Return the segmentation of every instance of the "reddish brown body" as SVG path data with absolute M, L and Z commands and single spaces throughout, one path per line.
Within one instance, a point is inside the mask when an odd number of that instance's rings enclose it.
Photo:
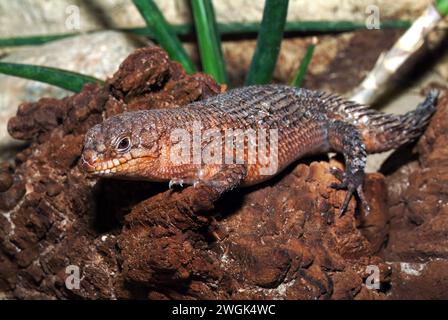
M 151 110 L 128 113 L 113 117 L 92 128 L 86 136 L 83 158 L 89 171 L 105 176 L 112 176 L 130 179 L 144 179 L 154 181 L 168 181 L 172 184 L 205 184 L 218 197 L 224 192 L 241 185 L 251 185 L 269 179 L 294 161 L 306 155 L 331 151 L 343 153 L 346 160 L 345 174 L 337 173 L 342 182 L 334 187 L 348 189 L 347 197 L 341 208 L 341 213 L 345 210 L 352 195 L 356 190 L 363 201 L 362 184 L 367 153 L 381 152 L 408 143 L 420 135 L 434 111 L 437 94 L 433 92 L 416 110 L 400 116 L 385 114 L 329 94 L 279 85 L 265 85 L 240 88 L 176 109 Z M 250 141 L 247 131 L 255 132 L 256 138 L 265 131 L 267 154 L 276 163 L 271 171 L 265 169 L 273 163 L 260 161 L 258 152 L 252 161 L 248 150 L 262 140 Z M 243 155 L 237 158 L 238 148 L 225 149 L 228 130 L 241 131 L 232 138 L 236 141 L 244 132 Z M 181 157 L 185 161 L 181 163 L 172 160 L 173 150 L 184 150 L 178 146 L 188 140 L 192 141 L 188 147 L 192 151 L 190 157 Z M 220 155 L 222 162 L 207 162 L 194 156 L 195 150 L 202 154 Z M 215 147 L 217 141 L 221 141 L 221 149 Z M 201 136 L 201 141 L 194 143 L 196 136 Z M 215 131 L 217 135 L 209 135 L 210 131 Z M 224 161 L 231 158 L 235 161 Z

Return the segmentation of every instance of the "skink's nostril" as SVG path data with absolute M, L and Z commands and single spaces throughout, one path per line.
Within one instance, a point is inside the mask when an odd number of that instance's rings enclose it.
M 90 149 L 86 150 L 84 150 L 82 156 L 84 160 L 89 162 L 93 162 L 97 160 L 96 152 Z
M 88 171 L 90 171 L 94 170 L 94 166 L 95 165 L 91 164 L 95 162 L 97 158 L 96 153 L 92 150 L 85 150 L 82 154 L 81 159 L 83 167 Z

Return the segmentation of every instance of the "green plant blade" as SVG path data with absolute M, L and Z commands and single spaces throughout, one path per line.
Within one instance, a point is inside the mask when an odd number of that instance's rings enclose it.
M 271 81 L 273 72 L 275 67 L 283 35 L 289 0 L 266 0 L 259 34 L 258 36 L 256 48 L 246 80 L 246 85 L 255 84 L 263 84 Z
M 343 20 L 339 21 L 306 21 L 290 22 L 286 22 L 285 28 L 284 32 L 294 32 L 311 33 L 315 32 L 324 33 L 331 33 L 346 32 L 360 30 L 365 30 L 366 26 L 365 22 L 357 21 L 346 21 Z M 381 22 L 381 29 L 406 29 L 410 27 L 412 23 L 411 21 L 403 20 L 385 20 Z
M 309 65 L 310 62 L 314 53 L 315 48 L 315 44 L 310 44 L 307 49 L 305 56 L 302 61 L 292 81 L 291 82 L 291 86 L 301 87 L 303 81 L 308 69 Z
M 299 21 L 297 22 L 286 22 L 284 32 L 311 33 L 316 32 L 323 33 L 331 33 L 351 31 L 365 29 L 365 22 L 341 21 Z M 0 38 L 0 47 L 28 45 L 37 45 L 46 43 L 64 38 L 80 35 L 82 33 L 66 33 L 68 34 L 45 35 L 39 35 L 22 37 Z M 217 23 L 217 29 L 221 35 L 229 35 L 247 33 L 245 34 L 257 33 L 260 29 L 260 23 Z M 139 27 L 135 28 L 128 28 L 110 29 L 110 30 L 130 33 L 155 39 L 154 32 L 147 27 Z M 411 21 L 401 20 L 386 20 L 381 22 L 381 29 L 406 29 L 411 25 Z M 173 30 L 178 36 L 191 35 L 194 31 L 194 26 L 191 24 L 172 25 Z M 87 33 L 97 32 L 106 30 L 95 30 Z
M 18 37 L 6 38 L 0 39 L 0 47 L 15 46 L 38 45 L 65 38 L 74 36 L 79 33 L 68 33 L 66 34 L 44 35 L 31 36 L 23 37 Z
M 222 84 L 227 82 L 227 78 L 221 45 L 219 32 L 217 28 L 215 16 L 211 0 L 191 0 L 194 21 L 195 23 L 195 27 L 198 39 L 199 49 L 204 72 L 214 77 L 217 82 Z
M 448 13 L 448 0 L 436 0 L 435 3 L 435 5 L 437 9 L 441 15 L 441 16 L 445 17 Z
M 319 32 L 320 33 L 334 33 L 361 30 L 365 30 L 366 28 L 365 22 L 349 21 L 323 21 L 291 21 L 285 23 L 284 32 L 311 33 Z M 243 23 L 234 22 L 230 23 L 217 23 L 217 28 L 220 35 L 239 35 L 243 33 L 250 34 L 259 32 L 261 28 L 261 24 L 257 22 L 245 22 Z M 381 29 L 406 29 L 410 27 L 413 22 L 406 20 L 385 20 L 381 22 Z M 177 25 L 171 25 L 175 33 L 182 36 L 192 34 L 194 30 L 194 26 L 190 24 L 181 24 Z M 144 36 L 154 38 L 154 33 L 149 29 L 145 27 L 143 28 L 129 28 L 119 29 L 119 31 L 129 32 Z
M 187 73 L 194 73 L 196 69 L 193 63 L 188 56 L 180 41 L 172 28 L 167 22 L 157 6 L 152 0 L 133 0 L 134 4 L 140 12 L 148 27 L 153 33 L 156 40 L 167 52 L 171 59 L 175 60 L 181 63 Z
M 50 67 L 39 66 L 33 65 L 12 63 L 0 62 L 0 73 L 18 77 L 47 83 L 53 85 L 75 92 L 79 92 L 86 83 L 98 83 L 103 84 L 103 81 L 90 76 L 88 76 L 73 72 Z

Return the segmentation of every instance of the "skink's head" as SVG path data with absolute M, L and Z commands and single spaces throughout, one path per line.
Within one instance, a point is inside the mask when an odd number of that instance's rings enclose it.
M 157 131 L 154 124 L 151 120 L 151 115 L 144 111 L 138 111 L 136 112 L 124 113 L 120 115 L 112 117 L 100 124 L 94 126 L 86 134 L 82 156 L 83 167 L 91 174 L 105 176 L 113 176 L 131 178 L 139 178 L 147 169 L 154 160 L 158 158 L 158 138 Z

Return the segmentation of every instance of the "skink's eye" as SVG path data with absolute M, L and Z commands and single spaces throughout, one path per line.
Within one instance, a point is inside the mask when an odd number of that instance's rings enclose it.
M 125 138 L 121 138 L 117 143 L 117 147 L 116 147 L 119 152 L 125 152 L 129 150 L 131 146 L 131 143 L 129 137 L 123 137 Z

